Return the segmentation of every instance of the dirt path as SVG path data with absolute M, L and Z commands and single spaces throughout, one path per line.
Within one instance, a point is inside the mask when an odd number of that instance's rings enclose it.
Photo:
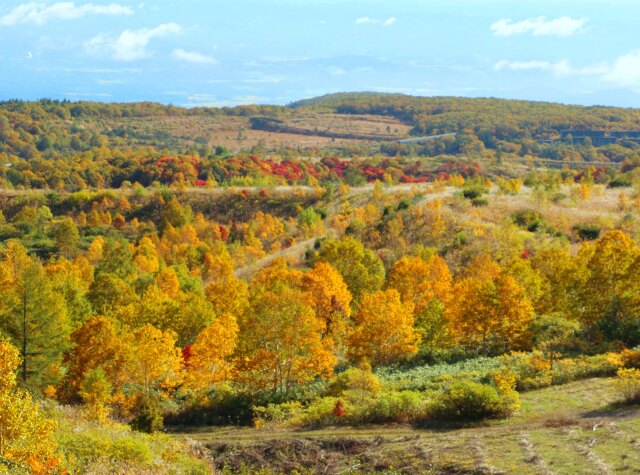
M 307 250 L 311 249 L 317 239 L 321 239 L 323 237 L 318 237 L 302 241 L 294 245 L 258 260 L 250 265 L 235 269 L 234 273 L 236 277 L 243 278 L 247 277 L 253 274 L 263 268 L 276 259 L 281 258 L 287 258 L 292 257 L 298 259 L 303 257 Z

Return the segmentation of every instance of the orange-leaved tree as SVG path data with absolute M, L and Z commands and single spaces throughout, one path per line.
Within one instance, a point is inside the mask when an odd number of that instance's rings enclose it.
M 393 265 L 388 278 L 387 287 L 396 289 L 399 293 L 403 302 L 413 302 L 415 314 L 420 313 L 428 306 L 432 299 L 436 298 L 441 301 L 446 301 L 450 295 L 452 280 L 451 272 L 444 259 L 438 256 L 433 256 L 426 260 L 419 257 L 412 257 L 404 256 Z
M 79 397 L 86 375 L 99 368 L 103 370 L 115 391 L 121 391 L 126 378 L 127 360 L 129 352 L 125 338 L 121 334 L 118 322 L 112 319 L 102 316 L 91 317 L 79 328 L 70 335 L 74 346 L 65 355 L 64 361 L 67 366 L 68 370 L 62 385 L 63 393 L 67 392 L 69 397 Z

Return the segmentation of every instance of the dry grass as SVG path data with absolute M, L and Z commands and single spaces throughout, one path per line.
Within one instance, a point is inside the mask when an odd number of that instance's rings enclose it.
M 336 148 L 348 145 L 366 144 L 367 140 L 324 137 L 312 134 L 317 131 L 368 136 L 386 136 L 397 139 L 408 137 L 411 127 L 389 117 L 366 115 L 359 116 L 340 114 L 321 114 L 299 113 L 284 121 L 287 126 L 309 131 L 312 135 L 272 132 L 251 129 L 249 119 L 244 117 L 211 117 L 205 116 L 124 118 L 111 120 L 107 128 L 123 127 L 134 131 L 141 136 L 152 136 L 159 133 L 167 134 L 183 144 L 193 144 L 197 138 L 213 146 L 221 145 L 234 152 L 247 150 L 258 145 L 268 150 L 277 150 L 283 148 Z

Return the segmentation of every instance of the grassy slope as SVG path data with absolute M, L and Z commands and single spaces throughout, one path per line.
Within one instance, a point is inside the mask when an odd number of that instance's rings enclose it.
M 133 431 L 126 425 L 114 423 L 99 425 L 86 419 L 78 407 L 56 406 L 46 406 L 47 414 L 57 422 L 54 438 L 66 469 L 73 474 L 111 475 L 116 474 L 147 475 L 205 475 L 212 472 L 207 461 L 201 457 L 197 446 L 187 444 L 163 434 L 149 435 Z
M 366 473 L 385 470 L 389 473 L 467 473 L 567 474 L 637 473 L 640 466 L 640 431 L 639 408 L 619 408 L 612 404 L 615 399 L 610 379 L 591 379 L 522 394 L 522 409 L 510 420 L 491 422 L 479 427 L 421 429 L 405 426 L 353 428 L 328 428 L 302 431 L 282 430 L 258 430 L 246 428 L 217 428 L 177 434 L 205 444 L 219 465 L 237 466 L 243 464 L 271 467 L 275 472 L 289 472 L 297 467 L 309 467 L 312 473 Z

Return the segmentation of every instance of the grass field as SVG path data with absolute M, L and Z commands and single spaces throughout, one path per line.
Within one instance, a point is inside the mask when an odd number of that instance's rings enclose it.
M 288 473 L 305 469 L 310 473 L 452 473 L 495 474 L 502 473 L 525 474 L 640 474 L 640 407 L 617 407 L 610 379 L 590 379 L 522 394 L 522 409 L 509 420 L 489 422 L 480 426 L 425 428 L 405 426 L 372 426 L 361 428 L 325 428 L 318 430 L 263 430 L 247 428 L 212 428 L 176 433 L 176 437 L 194 440 L 205 446 L 218 468 L 230 471 L 244 466 L 247 474 L 258 468 L 268 468 L 275 473 Z
M 305 132 L 301 133 L 271 132 L 252 129 L 249 119 L 245 117 L 172 116 L 115 119 L 109 123 L 103 124 L 104 132 L 114 129 L 122 128 L 133 132 L 132 140 L 139 140 L 143 143 L 154 143 L 160 138 L 176 143 L 189 144 L 197 142 L 223 146 L 234 152 L 246 150 L 259 144 L 269 150 L 284 148 L 340 147 L 345 145 L 367 143 L 363 138 L 369 135 L 373 138 L 380 136 L 387 136 L 391 139 L 400 139 L 408 137 L 411 127 L 393 118 L 382 116 L 295 112 L 283 122 L 285 126 Z M 351 134 L 364 137 L 360 139 L 335 138 L 315 134 L 320 131 L 324 133 Z

